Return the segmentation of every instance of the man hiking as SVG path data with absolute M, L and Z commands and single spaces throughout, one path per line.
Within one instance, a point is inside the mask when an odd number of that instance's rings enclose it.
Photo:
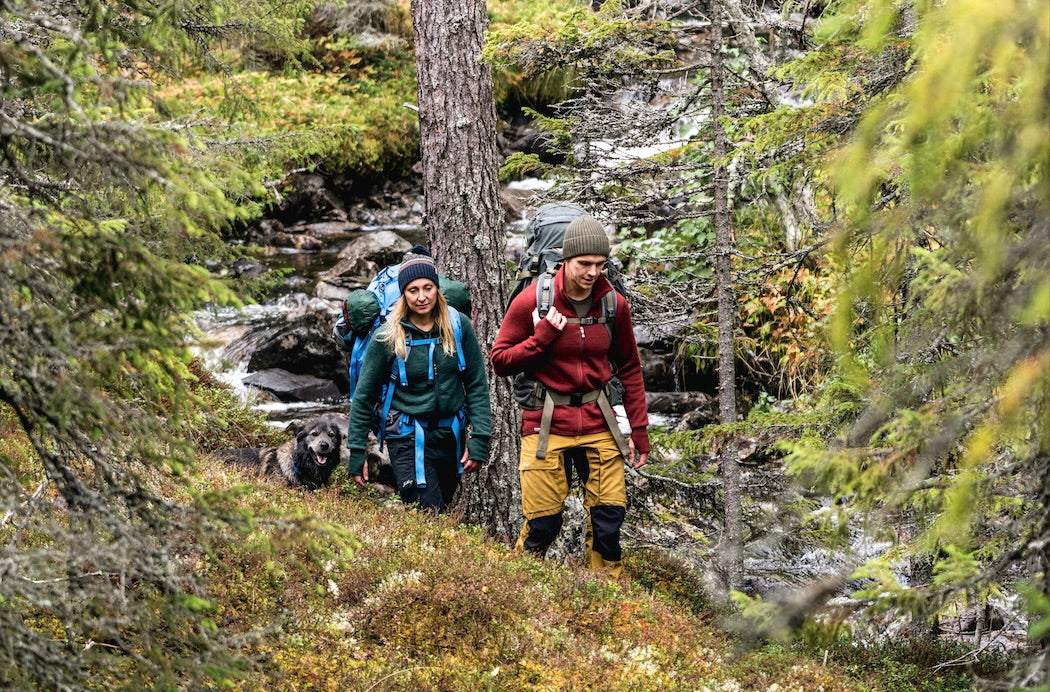
M 625 460 L 637 469 L 646 463 L 650 449 L 647 409 L 641 367 L 628 304 L 602 272 L 610 254 L 610 242 L 602 225 L 586 213 L 567 225 L 562 246 L 563 262 L 552 278 L 541 277 L 535 290 L 523 290 L 512 300 L 493 346 L 490 357 L 496 375 L 516 376 L 515 393 L 523 408 L 519 465 L 524 523 L 516 547 L 543 556 L 560 531 L 573 465 L 578 469 L 585 490 L 587 567 L 617 578 L 621 571 L 620 532 L 626 509 Z M 613 409 L 620 389 L 630 428 L 621 433 Z M 611 386 L 614 371 L 622 387 Z

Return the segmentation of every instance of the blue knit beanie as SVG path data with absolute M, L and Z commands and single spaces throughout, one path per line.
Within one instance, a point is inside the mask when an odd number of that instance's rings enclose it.
M 435 265 L 428 249 L 421 245 L 415 245 L 410 251 L 406 253 L 398 270 L 398 282 L 399 290 L 403 293 L 408 284 L 417 279 L 424 278 L 432 280 L 435 285 L 439 285 L 439 280 Z

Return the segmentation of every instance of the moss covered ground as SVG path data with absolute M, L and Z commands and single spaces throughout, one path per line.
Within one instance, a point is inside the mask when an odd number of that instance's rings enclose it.
M 637 554 L 628 562 L 627 577 L 615 583 L 582 570 L 515 554 L 506 545 L 449 516 L 437 516 L 403 508 L 397 500 L 358 489 L 340 471 L 331 487 L 312 494 L 254 482 L 249 492 L 238 491 L 240 508 L 257 519 L 251 534 L 213 546 L 196 567 L 214 598 L 216 622 L 246 635 L 245 655 L 259 665 L 240 682 L 245 689 L 263 686 L 278 689 L 628 689 L 640 690 L 753 689 L 843 690 L 872 688 L 848 677 L 839 667 L 779 650 L 775 656 L 741 648 L 717 626 L 717 617 L 673 566 Z M 213 489 L 232 491 L 244 483 L 236 471 L 205 466 L 201 482 Z

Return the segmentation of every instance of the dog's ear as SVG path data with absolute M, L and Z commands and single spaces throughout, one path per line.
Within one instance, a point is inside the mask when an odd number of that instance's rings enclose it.
M 298 421 L 291 421 L 286 425 L 285 432 L 294 436 L 298 436 L 302 430 Z

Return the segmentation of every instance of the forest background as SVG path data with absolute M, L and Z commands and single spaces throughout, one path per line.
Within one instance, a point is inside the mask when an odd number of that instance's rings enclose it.
M 493 67 L 498 115 L 525 114 L 543 127 L 552 156 L 517 155 L 504 162 L 503 176 L 542 175 L 619 229 L 640 320 L 663 320 L 668 295 L 689 321 L 679 346 L 721 380 L 721 409 L 741 411 L 697 432 L 655 436 L 670 468 L 701 452 L 719 454 L 721 477 L 732 477 L 734 445 L 743 431 L 767 444 L 800 484 L 830 501 L 797 508 L 800 524 L 835 547 L 857 526 L 890 546 L 881 556 L 801 589 L 788 603 L 768 603 L 704 583 L 666 553 L 637 551 L 625 585 L 594 582 L 578 571 L 510 555 L 485 529 L 395 511 L 341 483 L 308 497 L 250 484 L 201 460 L 210 449 L 276 439 L 273 432 L 192 360 L 193 312 L 210 305 L 235 304 L 267 288 L 227 281 L 202 268 L 206 260 L 234 258 L 232 239 L 274 206 L 298 169 L 372 182 L 409 176 L 419 155 L 413 42 L 409 6 L 395 3 L 226 2 L 0 2 L 0 135 L 3 143 L 0 408 L 4 553 L 0 558 L 0 679 L 17 688 L 257 686 L 382 688 L 535 687 L 958 689 L 977 684 L 1045 688 L 1050 621 L 1047 573 L 1048 346 L 1050 237 L 1047 181 L 1050 8 L 1042 2 L 628 3 L 490 3 L 486 58 Z M 1014 600 L 1028 625 L 1027 642 L 1006 658 L 972 647 L 948 648 L 935 637 L 938 618 L 1003 596 Z M 737 586 L 750 506 L 725 483 L 725 587 Z M 857 623 L 889 615 L 910 622 L 905 639 L 862 640 Z M 605 166 L 596 133 L 622 147 L 668 144 L 623 166 Z M 817 607 L 850 584 L 849 618 Z M 902 563 L 923 576 L 902 585 L 893 570 Z

